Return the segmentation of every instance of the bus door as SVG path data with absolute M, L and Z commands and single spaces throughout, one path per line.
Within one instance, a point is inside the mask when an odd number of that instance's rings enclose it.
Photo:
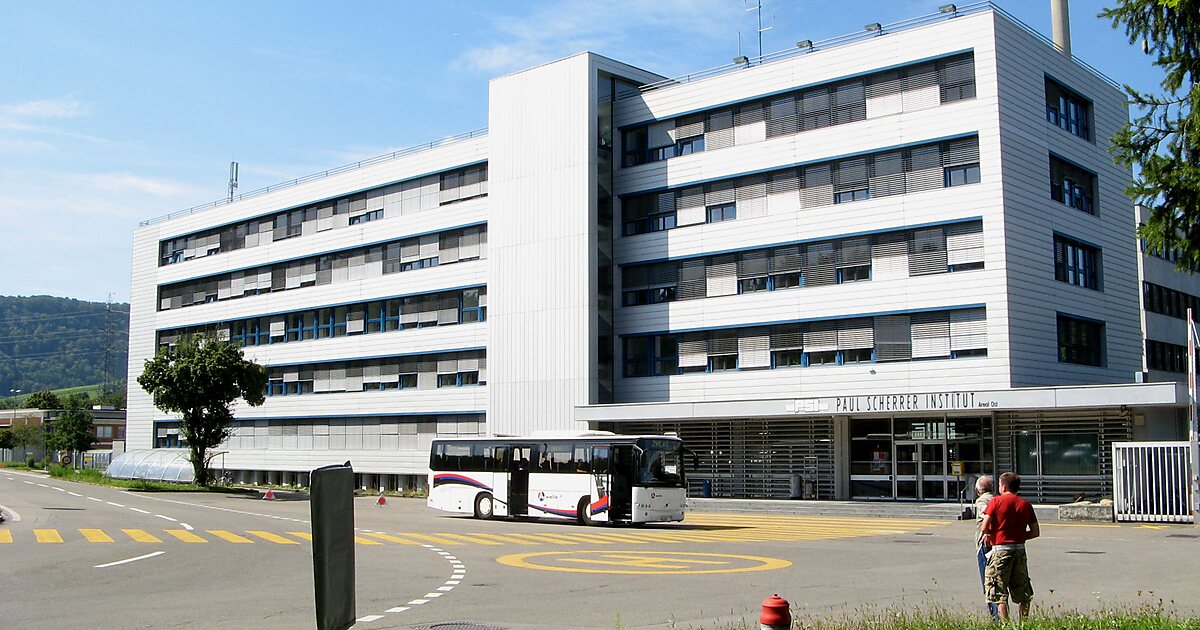
M 598 446 L 593 446 L 590 459 L 591 464 L 592 484 L 594 490 L 591 495 L 591 505 L 590 509 L 603 511 L 594 511 L 589 517 L 600 522 L 609 520 L 611 507 L 610 498 L 612 484 L 610 470 L 611 449 L 609 445 Z
M 509 462 L 508 489 L 507 497 L 508 505 L 508 516 L 522 516 L 528 514 L 528 496 L 531 446 L 511 446 L 511 457 Z
M 632 516 L 632 485 L 636 479 L 637 465 L 638 458 L 633 444 L 616 444 L 611 447 L 610 478 L 609 494 L 610 498 L 610 521 L 630 520 Z

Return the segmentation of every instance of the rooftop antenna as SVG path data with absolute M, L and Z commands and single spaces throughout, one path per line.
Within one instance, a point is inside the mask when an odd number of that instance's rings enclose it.
M 762 24 L 762 0 L 755 0 L 755 5 L 746 7 L 745 12 L 755 11 L 757 15 L 758 56 L 761 61 L 763 55 L 762 34 L 774 28 L 773 24 L 775 15 L 772 15 L 772 26 L 764 28 Z M 750 0 L 743 0 L 744 4 L 748 4 Z M 741 54 L 739 49 L 739 55 Z
M 234 193 L 238 186 L 238 163 L 235 161 L 230 163 L 228 190 L 228 201 L 232 202 L 234 197 Z

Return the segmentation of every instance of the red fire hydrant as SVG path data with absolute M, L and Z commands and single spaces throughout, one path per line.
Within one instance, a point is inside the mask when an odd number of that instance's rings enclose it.
M 760 630 L 790 630 L 792 621 L 789 602 L 775 594 L 763 600 L 760 618 Z

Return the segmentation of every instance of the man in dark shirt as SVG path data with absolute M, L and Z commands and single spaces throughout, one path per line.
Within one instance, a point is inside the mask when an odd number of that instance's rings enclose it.
M 997 605 L 1000 620 L 1006 623 L 1009 619 L 1008 599 L 1018 604 L 1022 621 L 1027 617 L 1033 590 L 1028 571 L 1025 541 L 1040 536 L 1040 530 L 1032 504 L 1018 496 L 1021 480 L 1017 473 L 1007 472 L 999 477 L 1000 496 L 993 498 L 987 505 L 981 526 L 986 544 L 992 548 L 985 572 L 985 578 L 988 601 Z

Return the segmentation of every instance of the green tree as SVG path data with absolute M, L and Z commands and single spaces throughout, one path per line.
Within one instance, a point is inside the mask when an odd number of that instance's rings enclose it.
M 110 389 L 106 389 L 98 395 L 94 402 L 104 406 L 110 406 L 116 409 L 126 409 L 126 390 L 123 381 L 117 387 Z
M 241 349 L 210 336 L 190 336 L 182 339 L 173 350 L 162 349 L 153 359 L 147 360 L 137 382 L 153 399 L 155 406 L 163 411 L 182 414 L 180 432 L 188 444 L 196 484 L 209 485 L 209 452 L 231 436 L 233 415 L 231 406 L 239 397 L 253 407 L 264 403 L 267 377 L 265 368 L 245 358 Z
M 47 390 L 43 390 L 31 394 L 25 402 L 31 408 L 44 409 L 42 410 L 51 409 L 55 410 L 64 408 L 62 402 L 56 394 Z
M 0 430 L 0 449 L 14 449 L 16 446 L 16 442 L 11 430 L 8 429 Z
M 89 407 L 92 403 L 90 395 L 86 392 L 74 392 L 69 394 L 65 398 L 61 398 L 62 409 L 83 408 Z
M 94 415 L 89 411 L 78 406 L 73 406 L 65 411 L 52 421 L 50 428 L 45 437 L 45 441 L 48 448 L 54 450 L 79 451 L 86 451 L 96 442 L 92 434 Z
M 1126 192 L 1134 201 L 1150 209 L 1149 219 L 1138 232 L 1150 248 L 1165 252 L 1180 251 L 1178 266 L 1182 269 L 1200 265 L 1200 107 L 1200 0 L 1123 0 L 1115 7 L 1101 11 L 1100 17 L 1111 19 L 1114 29 L 1123 26 L 1131 44 L 1140 43 L 1143 52 L 1154 57 L 1154 63 L 1165 71 L 1160 93 L 1143 93 L 1126 85 L 1125 90 L 1139 113 L 1112 138 L 1112 150 L 1118 163 L 1127 167 L 1137 165 L 1138 172 Z
M 28 423 L 26 424 L 14 425 L 9 430 L 15 445 L 20 447 L 24 450 L 28 450 L 32 447 L 36 447 L 40 445 L 42 441 L 43 428 L 40 424 Z

